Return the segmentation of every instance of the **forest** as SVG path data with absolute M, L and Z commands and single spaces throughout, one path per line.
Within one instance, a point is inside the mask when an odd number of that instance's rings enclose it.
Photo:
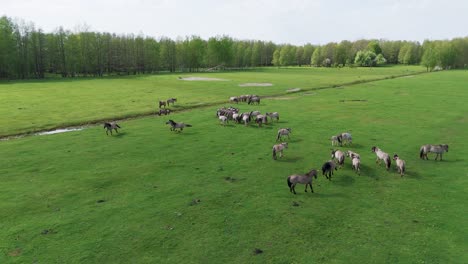
M 93 32 L 85 27 L 72 31 L 59 27 L 53 32 L 45 32 L 31 23 L 3 16 L 0 20 L 0 79 L 28 79 L 60 76 L 64 77 L 122 75 L 168 72 L 196 72 L 223 69 L 232 70 L 263 66 L 310 66 L 323 67 L 364 66 L 370 67 L 388 64 L 423 65 L 430 71 L 437 69 L 466 68 L 468 63 L 468 36 L 447 40 L 426 40 L 422 43 L 414 41 L 364 39 L 353 41 L 344 40 L 338 43 L 332 42 L 322 45 L 307 44 L 303 45 L 279 44 L 270 41 L 254 40 L 238 40 L 226 35 L 211 37 L 207 40 L 195 35 L 174 40 L 167 37 L 154 37 L 130 34 L 122 35 L 104 32 Z M 315 37 L 310 36 L 311 41 Z

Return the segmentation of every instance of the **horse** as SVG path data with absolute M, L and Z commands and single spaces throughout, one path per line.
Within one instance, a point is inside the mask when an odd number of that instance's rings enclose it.
M 104 129 L 106 129 L 106 135 L 108 135 L 109 130 L 112 136 L 113 135 L 112 133 L 112 129 L 113 131 L 114 129 L 117 134 L 118 132 L 117 128 L 122 128 L 115 122 L 105 122 L 104 125 Z
M 398 155 L 396 154 L 395 153 L 393 158 L 396 162 L 396 164 L 399 174 L 400 172 L 401 177 L 403 177 L 404 176 L 406 164 L 404 160 L 400 159 Z
M 381 160 L 384 160 L 386 167 L 387 171 L 388 170 L 390 169 L 391 161 L 390 156 L 386 153 L 379 149 L 378 147 L 374 146 L 371 149 L 376 155 L 377 156 L 376 163 L 378 162 L 380 166 L 380 164 Z
M 346 153 L 346 156 L 350 157 L 352 159 L 355 157 L 359 159 L 360 159 L 360 155 L 357 153 L 350 150 L 349 149 Z
M 250 97 L 248 100 L 248 104 L 251 105 L 249 104 L 253 104 L 255 103 L 260 104 L 260 98 L 255 96 L 254 97 Z
M 188 124 L 174 122 L 173 120 L 170 120 L 166 122 L 166 124 L 170 124 L 171 126 L 170 130 L 173 131 L 178 131 L 175 129 L 179 129 L 179 133 L 180 132 L 182 131 L 184 127 L 192 127 L 192 125 Z
M 290 139 L 289 133 L 290 135 L 291 131 L 291 128 L 283 128 L 278 130 L 277 137 L 276 141 L 282 140 L 282 136 L 288 136 L 288 139 Z
M 248 113 L 243 113 L 242 116 L 242 121 L 243 121 L 245 126 L 247 126 L 251 119 L 251 114 L 252 112 Z
M 346 143 L 346 145 L 351 144 L 352 144 L 352 136 L 351 134 L 347 132 L 343 132 L 336 136 L 336 138 L 338 142 L 340 145 L 341 146 Z M 332 139 L 333 141 L 333 138 Z
M 269 117 L 270 117 L 271 120 L 276 119 L 277 122 L 279 122 L 279 113 L 277 112 L 273 112 L 271 113 L 266 113 L 265 115 Z
M 169 115 L 170 113 L 170 109 L 160 109 L 158 113 L 160 116 L 163 115 Z
M 293 174 L 293 175 L 288 176 L 287 181 L 289 187 L 291 192 L 295 194 L 296 194 L 295 187 L 297 183 L 305 184 L 305 192 L 307 192 L 307 187 L 309 184 L 311 192 L 314 193 L 312 185 L 313 176 L 316 180 L 317 178 L 317 170 L 313 169 L 312 170 L 304 175 Z
M 175 98 L 170 98 L 166 101 L 168 106 L 170 105 L 171 102 L 174 106 L 175 101 L 176 103 L 177 101 L 177 99 Z
M 360 176 L 360 160 L 359 156 L 352 156 L 352 169 L 356 171 L 356 174 L 357 172 Z
M 340 167 L 344 165 L 345 155 L 342 151 L 338 150 L 333 150 L 332 148 L 331 153 L 331 155 L 332 159 L 336 159 L 337 163 L 341 166 Z
M 225 124 L 228 123 L 228 118 L 225 116 L 221 115 L 220 117 L 219 115 L 219 119 L 223 126 L 227 125 Z
M 334 161 L 332 160 L 330 160 L 326 162 L 322 165 L 322 175 L 324 175 L 330 181 L 333 174 L 333 170 L 337 170 L 337 167 Z
M 239 101 L 239 98 L 237 97 L 230 97 L 229 100 L 229 102 L 232 102 L 230 103 L 235 102 L 237 105 Z
M 256 116 L 255 121 L 259 126 L 260 128 L 262 125 L 263 124 L 267 124 L 267 117 L 263 115 L 260 114 Z
M 163 107 L 162 106 L 166 107 L 167 103 L 164 101 L 159 101 L 159 108 Z
M 272 151 L 272 156 L 275 161 L 277 159 L 277 155 L 276 153 L 280 152 L 280 158 L 284 157 L 283 156 L 283 150 L 288 148 L 288 143 L 286 142 L 282 142 L 284 143 L 277 144 L 273 146 Z
M 429 144 L 421 146 L 420 151 L 420 158 L 428 160 L 428 156 L 427 155 L 429 152 L 436 153 L 435 161 L 437 159 L 440 154 L 440 160 L 442 160 L 442 155 L 444 152 L 448 152 L 448 150 L 449 146 L 446 144 L 432 145 Z

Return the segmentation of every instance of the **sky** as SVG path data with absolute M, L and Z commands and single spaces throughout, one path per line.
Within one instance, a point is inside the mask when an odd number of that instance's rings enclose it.
M 322 44 L 344 40 L 375 39 L 424 41 L 426 39 L 449 39 L 468 36 L 467 0 L 319 0 L 192 0 L 51 0 L 0 0 L 0 16 L 6 15 L 11 18 L 33 23 L 46 32 L 52 32 L 60 26 L 73 31 L 86 28 L 93 31 L 151 36 L 156 38 L 164 36 L 174 39 L 195 35 L 207 39 L 214 36 L 226 35 L 241 40 L 257 40 L 272 41 L 278 44 L 288 43 L 296 45 L 302 45 L 307 43 Z

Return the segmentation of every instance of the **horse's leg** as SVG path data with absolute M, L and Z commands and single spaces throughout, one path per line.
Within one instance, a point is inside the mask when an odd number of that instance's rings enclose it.
M 118 135 L 118 131 L 116 127 L 115 130 Z
M 440 161 L 442 161 L 442 153 L 440 153 Z
M 295 183 L 293 184 L 292 185 L 292 189 L 294 194 L 296 194 L 295 187 L 296 183 Z
M 310 187 L 312 193 L 314 193 L 312 185 L 312 183 L 309 183 Z
M 305 192 L 307 192 L 308 183 L 306 183 L 305 186 Z

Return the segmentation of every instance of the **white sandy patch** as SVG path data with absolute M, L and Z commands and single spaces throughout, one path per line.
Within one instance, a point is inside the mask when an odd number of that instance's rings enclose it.
M 286 92 L 297 92 L 301 90 L 301 88 L 289 88 L 291 89 L 287 89 Z
M 244 87 L 255 86 L 264 87 L 273 86 L 273 84 L 269 83 L 242 83 L 244 84 L 239 84 L 239 86 Z
M 179 78 L 179 80 L 188 81 L 227 81 L 229 80 L 217 78 L 198 77 L 185 77 L 183 78 Z
M 83 128 L 69 128 L 67 129 L 58 129 L 50 131 L 43 132 L 37 133 L 35 134 L 38 135 L 48 135 L 62 133 L 68 132 L 77 131 L 83 130 Z

